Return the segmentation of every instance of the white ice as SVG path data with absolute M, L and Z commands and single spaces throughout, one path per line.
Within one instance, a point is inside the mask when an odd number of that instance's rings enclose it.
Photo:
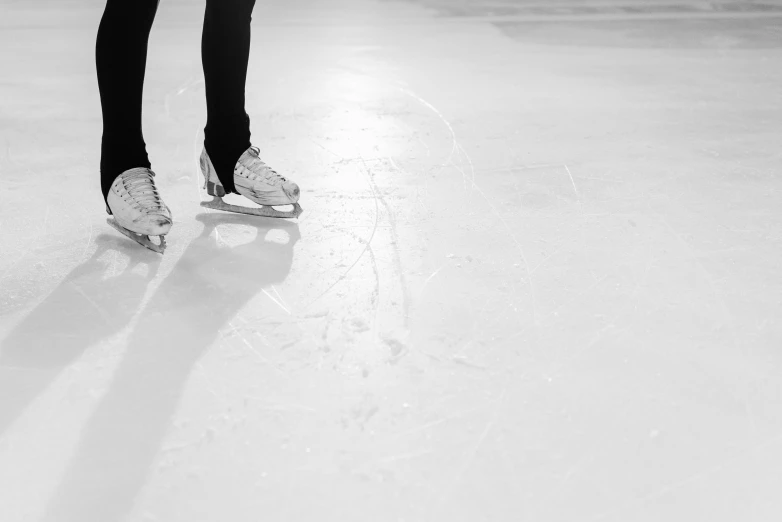
M 301 184 L 303 216 L 294 222 L 204 211 L 197 166 L 206 118 L 199 51 L 203 1 L 163 0 L 152 31 L 145 89 L 144 130 L 158 184 L 176 219 L 164 257 L 145 250 L 107 226 L 98 180 L 101 124 L 93 45 L 104 3 L 97 0 L 2 1 L 0 17 L 0 522 L 510 521 L 772 521 L 782 519 L 782 68 L 782 2 L 456 0 L 258 0 L 247 92 L 254 140 L 268 164 Z

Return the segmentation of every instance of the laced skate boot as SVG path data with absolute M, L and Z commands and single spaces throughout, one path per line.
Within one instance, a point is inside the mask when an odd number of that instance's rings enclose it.
M 113 183 L 107 198 L 107 212 L 114 217 L 107 220 L 108 224 L 126 236 L 143 246 L 162 255 L 166 247 L 165 236 L 170 230 L 173 222 L 170 210 L 163 202 L 154 183 L 154 172 L 147 168 L 132 168 L 119 175 Z M 159 243 L 151 242 L 150 235 L 159 237 Z
M 205 148 L 200 156 L 200 166 L 205 182 L 204 187 L 209 195 L 214 197 L 211 201 L 202 202 L 201 206 L 208 208 L 243 214 L 280 218 L 297 218 L 303 211 L 298 203 L 299 195 L 299 186 L 277 173 L 259 158 L 259 148 L 251 147 L 242 154 L 234 167 L 234 182 L 237 192 L 260 206 L 260 208 L 247 207 L 225 203 L 222 198 L 226 193 Z M 292 205 L 292 210 L 288 211 L 277 210 L 273 206 Z

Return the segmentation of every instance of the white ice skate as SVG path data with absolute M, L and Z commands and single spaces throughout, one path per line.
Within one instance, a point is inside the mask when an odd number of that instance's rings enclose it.
M 200 167 L 205 180 L 204 186 L 208 194 L 214 198 L 210 201 L 201 202 L 201 206 L 213 209 L 251 215 L 280 218 L 297 218 L 303 211 L 298 203 L 299 195 L 299 188 L 296 183 L 286 179 L 268 166 L 259 157 L 259 149 L 251 147 L 242 154 L 234 168 L 234 183 L 238 193 L 261 206 L 260 208 L 247 207 L 225 203 L 222 199 L 226 192 L 205 149 L 200 156 Z M 288 211 L 277 210 L 272 206 L 293 205 L 292 210 Z
M 108 224 L 126 236 L 143 246 L 162 255 L 166 247 L 165 236 L 170 230 L 173 222 L 170 210 L 163 202 L 154 183 L 154 172 L 146 168 L 134 168 L 124 172 L 117 177 L 113 183 L 107 198 L 107 212 L 114 217 L 107 220 Z M 159 236 L 159 243 L 151 242 L 150 236 Z

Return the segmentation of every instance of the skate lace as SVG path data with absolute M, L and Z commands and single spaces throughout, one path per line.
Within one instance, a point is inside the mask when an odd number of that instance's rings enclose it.
M 250 148 L 251 154 L 251 158 L 249 164 L 245 166 L 249 172 L 248 177 L 253 180 L 261 179 L 274 185 L 285 182 L 288 180 L 278 173 L 259 158 L 260 150 L 254 146 Z
M 123 185 L 132 200 L 140 209 L 146 213 L 158 213 L 165 212 L 166 208 L 154 182 L 155 173 L 151 170 L 146 168 L 136 168 L 123 173 L 122 177 L 123 181 Z

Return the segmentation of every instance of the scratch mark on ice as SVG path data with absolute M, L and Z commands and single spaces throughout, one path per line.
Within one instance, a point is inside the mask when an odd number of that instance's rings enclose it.
M 48 216 L 50 211 L 50 207 L 51 206 L 47 205 L 42 225 L 42 229 L 41 234 L 45 233 L 48 220 Z
M 440 272 L 444 265 L 441 265 L 438 269 L 433 272 L 424 282 L 424 286 L 425 286 Z
M 378 227 L 379 217 L 379 201 L 373 184 L 371 178 L 371 174 L 368 166 L 363 162 L 365 173 L 369 179 L 368 185 L 372 193 L 375 205 L 375 217 L 372 231 L 369 237 L 366 241 L 364 247 L 358 256 L 339 278 L 335 281 L 325 290 L 308 304 L 304 309 L 307 309 L 329 292 L 338 284 L 345 279 L 348 274 L 357 264 L 367 251 L 374 237 Z
M 233 329 L 236 334 L 241 340 L 246 347 L 263 362 L 269 365 L 275 369 L 280 373 L 287 378 L 289 378 L 288 374 L 284 371 L 276 364 L 267 358 L 254 347 L 247 339 L 236 327 L 233 323 L 229 321 L 228 323 L 229 327 Z M 260 336 L 263 341 L 267 343 L 266 339 Z
M 111 322 L 110 317 L 104 312 L 102 308 L 97 305 L 81 288 L 81 287 L 74 282 L 75 281 L 70 281 L 70 285 L 92 306 L 106 324 L 110 324 Z
M 262 292 L 273 302 L 280 308 L 288 314 L 290 315 L 291 313 L 289 309 L 284 306 L 281 302 L 269 293 L 266 289 L 262 289 Z
M 661 497 L 670 492 L 681 488 L 687 485 L 714 474 L 722 470 L 730 463 L 749 456 L 751 453 L 767 449 L 772 446 L 778 444 L 782 441 L 782 436 L 778 435 L 768 440 L 745 449 L 737 454 L 718 461 L 715 465 L 702 469 L 679 480 L 674 480 L 647 494 L 619 503 L 612 508 L 589 518 L 585 522 L 595 522 L 620 513 L 625 509 L 634 504 L 643 503 Z
M 93 225 L 94 224 L 90 223 L 90 228 L 88 238 L 84 249 L 80 257 L 80 262 L 85 257 L 92 240 L 93 232 Z
M 581 205 L 581 197 L 579 193 L 575 183 L 574 178 L 567 164 L 563 165 L 569 177 L 575 193 L 577 200 L 579 204 L 579 208 Z
M 504 386 L 500 396 L 497 400 L 494 410 L 486 425 L 453 479 L 450 484 L 441 494 L 434 508 L 436 512 L 462 479 L 471 466 L 477 455 L 480 448 L 487 438 L 489 434 L 494 428 L 498 420 L 500 410 L 505 400 L 510 381 L 508 377 Z
M 523 248 L 520 242 L 504 218 L 496 207 L 477 184 L 475 180 L 475 169 L 472 160 L 465 150 L 459 144 L 454 130 L 451 124 L 442 114 L 439 110 L 430 103 L 414 93 L 404 88 L 399 88 L 402 92 L 411 97 L 434 112 L 448 129 L 451 135 L 453 143 L 452 151 L 448 160 L 462 175 L 466 188 L 467 178 L 465 170 L 459 165 L 453 162 L 453 158 L 454 152 L 460 152 L 467 161 L 471 171 L 471 182 L 473 189 L 477 191 L 500 221 L 516 246 L 525 268 L 527 276 L 527 282 L 530 288 L 530 294 L 532 305 L 533 323 L 538 324 L 537 315 L 537 303 L 535 293 L 535 287 L 530 267 Z

